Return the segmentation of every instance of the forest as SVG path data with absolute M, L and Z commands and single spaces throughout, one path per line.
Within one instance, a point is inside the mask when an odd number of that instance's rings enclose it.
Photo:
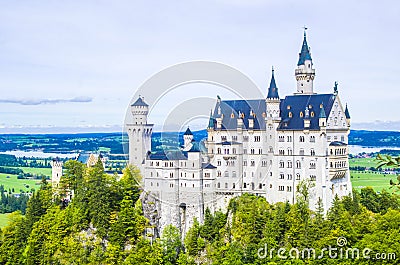
M 131 167 L 126 168 L 121 179 L 104 173 L 101 162 L 90 168 L 76 161 L 71 160 L 65 164 L 65 175 L 55 196 L 49 183 L 43 178 L 40 189 L 34 192 L 28 202 L 25 215 L 18 211 L 12 214 L 9 224 L 2 229 L 0 243 L 0 264 L 169 264 L 347 264 L 398 264 L 397 257 L 400 253 L 400 199 L 398 195 L 384 191 L 378 194 L 372 188 L 366 188 L 340 200 L 335 198 L 333 206 L 325 215 L 320 202 L 315 212 L 309 210 L 308 200 L 310 183 L 305 182 L 298 186 L 296 204 L 282 203 L 271 205 L 263 197 L 247 194 L 231 199 L 227 212 L 218 212 L 212 213 L 206 208 L 205 219 L 201 225 L 196 219 L 183 241 L 178 227 L 167 226 L 158 240 L 144 235 L 144 231 L 149 225 L 147 220 L 143 215 L 140 197 L 141 192 L 139 171 Z M 329 245 L 343 251 L 357 249 L 369 251 L 367 257 L 361 251 L 359 257 L 355 256 L 347 257 L 343 255 L 333 258 L 327 254 L 321 255 Z M 293 249 L 316 249 L 316 256 L 287 256 Z M 69 190 L 73 190 L 75 195 L 70 203 L 62 199 Z M 277 253 L 278 248 L 286 250 L 286 256 Z M 338 238 L 345 242 L 340 249 Z M 387 258 L 377 260 L 378 254 Z

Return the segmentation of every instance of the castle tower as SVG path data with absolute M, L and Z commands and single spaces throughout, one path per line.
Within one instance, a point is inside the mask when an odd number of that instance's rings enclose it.
M 52 167 L 52 175 L 51 182 L 53 189 L 57 189 L 59 186 L 60 180 L 62 176 L 63 168 L 63 162 L 57 158 L 54 158 L 50 163 Z
M 274 75 L 274 70 L 272 67 L 272 74 L 269 89 L 268 87 L 268 92 L 266 101 L 267 107 L 267 119 L 279 119 L 280 115 L 280 101 L 277 87 Z
M 189 128 L 190 127 L 188 127 L 184 134 L 183 139 L 184 137 L 184 147 L 185 151 L 187 148 L 188 150 L 192 147 L 193 135 L 193 134 Z
M 145 103 L 142 97 L 139 97 L 131 106 L 131 111 L 133 118 L 132 123 L 126 124 L 126 127 L 129 139 L 129 163 L 138 167 L 141 168 L 144 161 L 148 152 L 151 151 L 151 139 L 153 124 L 147 124 L 147 118 L 149 109 L 149 105 Z
M 297 90 L 296 94 L 314 94 L 313 89 L 313 81 L 315 77 L 315 69 L 313 69 L 313 65 L 309 47 L 308 46 L 306 38 L 306 31 L 304 31 L 304 37 L 302 46 L 301 51 L 299 54 L 299 58 L 296 71 L 295 69 L 295 75 L 297 83 Z

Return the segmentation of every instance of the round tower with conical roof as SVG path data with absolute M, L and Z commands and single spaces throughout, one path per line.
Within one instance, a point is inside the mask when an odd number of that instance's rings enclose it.
M 145 160 L 147 154 L 151 149 L 151 139 L 153 124 L 148 124 L 147 120 L 149 109 L 149 105 L 145 102 L 143 98 L 139 96 L 137 100 L 131 105 L 132 121 L 131 123 L 126 124 L 126 127 L 129 139 L 129 163 L 138 167 L 141 168 Z
M 302 46 L 301 51 L 299 54 L 299 59 L 297 64 L 297 68 L 295 71 L 295 75 L 297 83 L 297 90 L 296 94 L 314 94 L 313 89 L 313 81 L 315 77 L 315 69 L 313 69 L 313 64 L 311 56 L 310 49 L 308 46 L 306 36 L 306 28 L 304 32 L 304 37 Z

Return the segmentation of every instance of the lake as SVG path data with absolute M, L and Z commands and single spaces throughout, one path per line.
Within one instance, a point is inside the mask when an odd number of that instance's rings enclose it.
M 384 149 L 391 150 L 400 150 L 400 148 L 398 147 L 367 147 L 356 145 L 349 145 L 349 153 L 355 155 L 365 152 L 366 153 L 379 152 Z

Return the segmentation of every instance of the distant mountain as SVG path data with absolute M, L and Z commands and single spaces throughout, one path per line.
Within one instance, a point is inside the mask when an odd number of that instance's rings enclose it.
M 400 121 L 385 121 L 375 120 L 377 121 L 369 122 L 356 122 L 352 123 L 351 128 L 354 130 L 359 130 L 378 131 L 400 131 Z

